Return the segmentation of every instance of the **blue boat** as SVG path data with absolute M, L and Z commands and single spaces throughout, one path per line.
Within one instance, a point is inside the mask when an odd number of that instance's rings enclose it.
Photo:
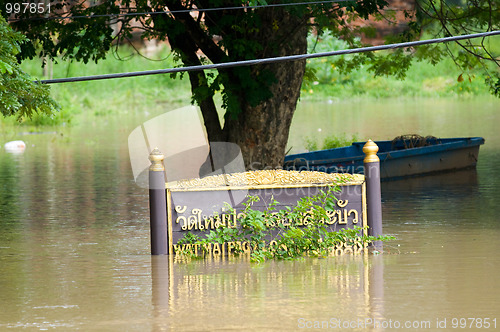
M 413 135 L 407 135 L 398 137 L 391 141 L 375 141 L 379 148 L 378 155 L 381 164 L 380 175 L 382 180 L 394 180 L 409 177 L 419 176 L 442 172 L 446 172 L 471 168 L 475 168 L 478 160 L 479 148 L 486 141 L 481 137 L 447 138 L 424 137 Z M 366 142 L 354 142 L 351 146 L 290 155 L 285 157 L 284 168 L 288 170 L 311 170 L 332 173 L 364 173 L 363 161 L 364 155 L 362 148 Z

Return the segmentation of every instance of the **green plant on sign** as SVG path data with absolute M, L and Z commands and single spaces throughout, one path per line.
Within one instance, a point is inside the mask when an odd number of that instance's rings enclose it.
M 363 235 L 364 228 L 358 227 L 336 231 L 328 231 L 325 221 L 329 217 L 327 212 L 335 209 L 336 198 L 333 193 L 339 190 L 339 186 L 331 186 L 314 196 L 301 198 L 294 207 L 287 206 L 283 209 L 277 209 L 278 203 L 274 198 L 262 212 L 251 207 L 261 199 L 256 196 L 248 196 L 248 200 L 243 204 L 244 208 L 238 219 L 239 227 L 231 228 L 222 224 L 203 238 L 188 233 L 178 244 L 197 244 L 203 248 L 205 244 L 226 242 L 241 243 L 248 240 L 252 249 L 250 256 L 252 262 L 262 262 L 268 259 L 293 259 L 305 256 L 325 257 L 340 245 L 351 246 L 357 244 L 364 245 L 374 241 L 385 241 L 395 238 L 391 236 L 382 236 L 376 237 Z M 244 248 L 236 247 L 234 253 L 242 253 Z M 185 251 L 179 253 L 194 257 L 194 253 Z M 235 212 L 233 208 L 228 205 L 228 209 L 231 213 Z M 303 218 L 307 214 L 310 218 Z

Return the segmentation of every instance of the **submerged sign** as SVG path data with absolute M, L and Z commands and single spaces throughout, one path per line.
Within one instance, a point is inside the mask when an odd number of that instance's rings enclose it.
M 329 231 L 337 231 L 344 228 L 366 227 L 366 217 L 365 184 L 363 175 L 339 174 L 329 174 L 318 172 L 302 172 L 278 170 L 267 170 L 228 174 L 222 174 L 190 180 L 178 181 L 174 183 L 167 183 L 166 191 L 167 207 L 167 229 L 168 253 L 175 253 L 188 250 L 197 254 L 203 251 L 211 255 L 230 254 L 238 247 L 247 252 L 252 250 L 248 242 L 238 243 L 214 243 L 203 246 L 186 244 L 178 245 L 179 240 L 189 233 L 203 237 L 211 231 L 222 225 L 231 228 L 240 227 L 238 221 L 242 216 L 248 196 L 256 196 L 260 199 L 252 205 L 252 209 L 263 211 L 274 201 L 278 202 L 274 209 L 278 210 L 295 205 L 301 198 L 314 196 L 333 185 L 337 186 L 339 190 L 333 193 L 336 199 L 334 208 L 327 212 L 328 218 L 323 221 Z M 299 227 L 308 225 L 311 221 L 312 215 L 308 212 L 304 212 L 300 220 L 294 224 Z M 290 221 L 284 219 L 283 227 L 290 226 Z M 272 227 L 276 225 L 266 225 Z

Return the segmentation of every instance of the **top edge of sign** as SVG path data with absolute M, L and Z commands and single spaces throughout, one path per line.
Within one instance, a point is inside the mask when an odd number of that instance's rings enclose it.
M 364 183 L 365 179 L 364 175 L 359 174 L 337 173 L 328 173 L 313 171 L 264 170 L 212 175 L 202 178 L 197 178 L 166 183 L 166 189 L 177 191 L 206 190 L 210 190 L 247 189 L 297 187 L 326 186 L 330 185 L 337 186 L 360 185 Z

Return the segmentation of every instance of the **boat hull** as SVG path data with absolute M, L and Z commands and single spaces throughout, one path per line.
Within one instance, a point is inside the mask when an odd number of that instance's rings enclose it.
M 433 145 L 414 148 L 405 148 L 401 146 L 404 142 L 398 145 L 391 141 L 380 141 L 376 142 L 380 149 L 378 154 L 381 164 L 381 180 L 393 180 L 410 177 L 419 176 L 443 172 L 448 172 L 476 167 L 478 159 L 480 145 L 484 144 L 484 139 L 479 137 L 461 138 L 438 139 Z M 362 152 L 363 142 L 356 142 L 351 146 L 342 148 L 318 151 L 286 156 L 284 168 L 291 170 L 312 170 L 330 173 L 364 173 L 363 160 L 364 156 Z
M 431 153 L 418 156 L 411 156 L 393 159 L 389 158 L 381 162 L 381 178 L 391 179 L 395 179 L 416 176 L 421 176 L 443 172 L 447 172 L 476 167 L 479 151 L 479 146 L 475 146 L 456 150 Z

